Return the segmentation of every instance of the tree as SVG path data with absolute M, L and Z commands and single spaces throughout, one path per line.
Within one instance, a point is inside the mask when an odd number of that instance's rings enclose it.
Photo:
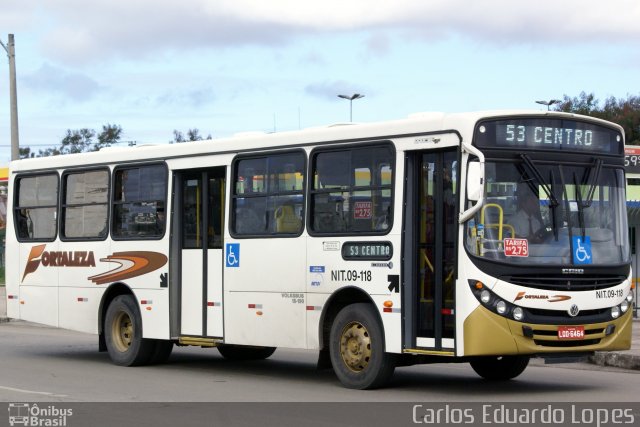
M 93 146 L 93 151 L 97 151 L 104 147 L 108 147 L 119 142 L 121 138 L 122 132 L 122 127 L 118 125 L 107 124 L 102 126 L 102 132 L 97 136 L 98 142 Z
M 190 141 L 200 141 L 206 139 L 211 139 L 212 137 L 210 133 L 205 139 L 201 135 L 199 129 L 195 128 L 189 129 L 186 133 L 186 139 L 182 132 L 175 129 L 173 130 L 174 138 L 169 143 L 180 143 Z
M 618 124 L 624 128 L 627 145 L 640 145 L 640 96 L 628 95 L 626 99 L 617 99 L 612 96 L 606 99 L 603 107 L 599 107 L 599 101 L 593 93 L 589 93 L 581 92 L 579 96 L 572 98 L 565 94 L 561 103 L 555 107 L 555 111 L 561 111 L 586 115 L 610 121 Z
M 102 130 L 98 135 L 94 129 L 83 128 L 75 130 L 67 129 L 66 133 L 58 147 L 52 147 L 39 150 L 37 154 L 28 147 L 21 147 L 19 151 L 21 159 L 37 157 L 45 157 L 64 154 L 70 154 L 94 151 L 97 151 L 104 147 L 108 147 L 120 141 L 123 132 L 122 127 L 118 125 L 107 124 L 102 126 Z M 94 140 L 97 134 L 97 141 Z
M 61 140 L 60 154 L 72 154 L 93 151 L 93 139 L 95 136 L 95 131 L 87 128 L 76 130 L 67 130 L 67 135 Z
M 174 139 L 169 143 L 180 143 L 185 142 L 185 141 L 183 133 L 179 131 L 174 129 L 173 133 L 174 135 Z

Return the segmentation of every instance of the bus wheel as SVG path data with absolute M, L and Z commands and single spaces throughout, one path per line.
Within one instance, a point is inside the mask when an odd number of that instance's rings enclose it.
M 395 368 L 395 355 L 384 352 L 384 344 L 383 329 L 374 308 L 370 304 L 362 303 L 347 305 L 338 313 L 332 325 L 330 335 L 330 355 L 333 368 L 338 378 L 345 387 L 355 389 L 370 389 L 383 386 L 391 377 Z
M 253 346 L 235 345 L 225 344 L 217 347 L 221 355 L 226 359 L 235 361 L 252 360 L 261 360 L 270 357 L 275 351 L 277 347 L 267 347 Z
M 142 339 L 142 323 L 141 316 L 134 298 L 130 295 L 119 295 L 110 304 L 107 310 L 105 320 L 105 334 L 107 350 L 111 359 L 114 364 L 124 366 L 134 366 L 147 364 L 153 355 L 156 346 L 154 340 L 146 339 Z
M 474 358 L 470 363 L 476 373 L 485 379 L 495 381 L 503 381 L 512 379 L 518 376 L 524 371 L 528 364 L 530 358 L 527 356 L 503 356 L 499 357 L 491 356 Z
M 149 363 L 152 364 L 161 364 L 167 362 L 172 352 L 173 348 L 173 342 L 168 340 L 154 340 L 155 347 Z

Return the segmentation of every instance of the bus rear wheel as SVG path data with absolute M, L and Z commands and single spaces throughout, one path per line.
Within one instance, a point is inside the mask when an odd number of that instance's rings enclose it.
M 493 381 L 504 381 L 512 379 L 518 376 L 524 371 L 528 364 L 530 359 L 528 356 L 487 356 L 476 358 L 470 361 L 471 366 L 478 375 L 485 379 Z
M 252 360 L 260 360 L 268 358 L 275 352 L 276 348 L 274 347 L 247 346 L 241 345 L 234 345 L 227 344 L 217 346 L 219 352 L 225 359 L 237 361 Z
M 135 366 L 147 364 L 151 359 L 156 349 L 156 344 L 154 340 L 142 338 L 142 319 L 136 301 L 132 295 L 120 295 L 113 299 L 107 310 L 105 318 L 105 336 L 107 349 L 112 362 L 117 365 L 124 366 Z
M 346 306 L 338 313 L 332 325 L 330 335 L 330 357 L 333 368 L 338 378 L 345 387 L 355 389 L 370 389 L 380 387 L 386 384 L 393 374 L 395 367 L 395 355 L 385 352 L 383 330 L 377 314 L 371 304 L 359 303 Z

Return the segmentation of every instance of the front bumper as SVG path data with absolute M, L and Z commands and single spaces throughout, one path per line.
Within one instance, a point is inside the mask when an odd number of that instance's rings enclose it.
M 549 353 L 559 353 L 628 350 L 631 346 L 632 309 L 617 319 L 600 323 L 584 324 L 585 338 L 580 340 L 560 340 L 557 336 L 558 325 L 534 324 L 512 320 L 498 315 L 479 305 L 464 321 L 464 356 L 497 355 L 529 355 Z

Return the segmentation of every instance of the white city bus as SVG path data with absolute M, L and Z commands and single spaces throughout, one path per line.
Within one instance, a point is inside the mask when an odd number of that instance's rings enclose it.
M 397 366 L 437 362 L 468 362 L 484 379 L 505 380 L 519 376 L 532 356 L 563 362 L 598 351 L 629 349 L 631 332 L 631 272 L 625 208 L 624 135 L 620 126 L 592 118 L 552 112 L 510 112 L 450 114 L 416 114 L 405 120 L 337 126 L 273 134 L 247 134 L 227 139 L 179 144 L 106 149 L 99 152 L 11 162 L 7 247 L 7 308 L 10 317 L 99 335 L 99 350 L 107 350 L 114 364 L 130 366 L 165 362 L 175 344 L 217 348 L 226 359 L 267 359 L 277 347 L 318 350 L 320 366 L 332 366 L 339 380 L 350 389 L 383 386 Z

